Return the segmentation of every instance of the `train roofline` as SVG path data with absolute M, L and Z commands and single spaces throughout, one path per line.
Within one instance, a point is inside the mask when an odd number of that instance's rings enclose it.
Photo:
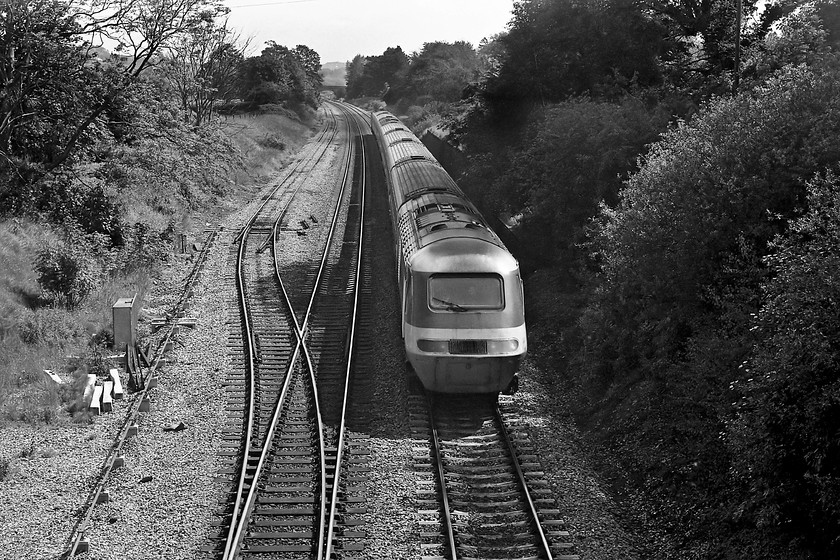
M 518 262 L 505 248 L 485 239 L 474 237 L 449 237 L 433 241 L 416 250 L 411 256 L 408 263 L 412 271 L 416 272 L 441 273 L 459 272 L 470 273 L 481 273 L 494 272 L 502 274 L 517 272 L 519 268 Z

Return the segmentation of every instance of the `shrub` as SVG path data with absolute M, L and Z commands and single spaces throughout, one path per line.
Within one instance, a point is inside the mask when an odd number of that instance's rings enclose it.
M 507 211 L 524 216 L 518 233 L 542 254 L 566 264 L 578 253 L 576 245 L 582 241 L 584 229 L 598 212 L 599 203 L 605 200 L 614 206 L 622 180 L 636 168 L 637 159 L 648 144 L 656 140 L 667 125 L 667 114 L 650 110 L 634 99 L 629 98 L 620 104 L 580 99 L 557 104 L 535 114 L 525 134 L 524 146 L 514 157 L 511 165 L 492 187 L 507 204 Z
M 818 178 L 809 185 L 807 214 L 793 222 L 787 235 L 776 240 L 767 261 L 776 275 L 766 286 L 768 300 L 761 310 L 756 326 L 761 338 L 750 361 L 742 365 L 742 377 L 735 385 L 742 397 L 731 432 L 730 444 L 736 458 L 736 471 L 751 490 L 746 509 L 754 513 L 759 524 L 785 529 L 817 545 L 826 556 L 836 558 L 840 552 L 840 416 L 840 344 L 840 279 L 836 276 L 840 265 L 840 177 L 830 173 Z
M 258 140 L 258 144 L 263 147 L 274 149 L 282 151 L 286 148 L 286 145 L 279 136 L 271 135 L 267 135 L 262 138 Z
M 116 274 L 125 273 L 132 273 L 139 270 L 167 260 L 171 253 L 172 239 L 171 230 L 161 231 L 156 230 L 146 222 L 138 222 L 124 228 L 125 237 L 123 246 L 116 250 L 111 251 L 107 256 L 107 271 L 112 277 Z
M 750 302 L 757 311 L 760 275 L 743 272 L 766 251 L 767 244 L 804 203 L 805 183 L 823 166 L 840 161 L 840 146 L 832 140 L 840 134 L 840 67 L 827 67 L 817 71 L 802 67 L 789 69 L 769 82 L 762 90 L 713 101 L 689 123 L 682 124 L 653 146 L 642 168 L 628 182 L 617 210 L 603 209 L 605 224 L 597 249 L 602 260 L 604 285 L 597 300 L 601 321 L 593 333 L 593 340 L 603 339 L 603 356 L 625 372 L 642 371 L 646 375 L 657 375 L 668 365 L 684 358 L 689 338 L 717 321 L 732 301 Z M 746 277 L 757 281 L 745 284 Z
M 41 309 L 34 311 L 25 311 L 18 315 L 18 321 L 17 326 L 19 335 L 22 341 L 30 345 L 45 344 L 60 347 L 72 342 L 84 333 L 84 329 L 73 316 L 65 311 L 56 309 Z
M 49 245 L 37 253 L 34 268 L 38 276 L 38 282 L 44 292 L 65 305 L 72 310 L 83 301 L 101 279 L 101 266 L 93 255 L 94 249 L 81 235 L 71 230 L 63 243 L 59 245 Z
M 603 208 L 601 235 L 594 246 L 601 265 L 599 286 L 582 320 L 581 344 L 569 369 L 586 380 L 614 446 L 625 449 L 635 463 L 622 462 L 621 471 L 653 473 L 651 487 L 661 489 L 673 481 L 675 505 L 666 512 L 688 534 L 707 531 L 691 540 L 711 542 L 716 531 L 682 514 L 707 503 L 720 520 L 760 523 L 775 529 L 767 533 L 780 539 L 802 534 L 825 548 L 829 534 L 840 535 L 837 432 L 840 413 L 836 372 L 840 363 L 834 354 L 840 332 L 834 325 L 840 293 L 827 299 L 829 281 L 839 262 L 830 243 L 822 243 L 824 263 L 812 252 L 774 250 L 777 260 L 764 261 L 773 238 L 815 198 L 806 198 L 808 181 L 840 161 L 840 66 L 827 64 L 821 68 L 788 67 L 759 90 L 711 101 L 689 123 L 682 123 L 652 147 L 640 170 L 627 181 L 617 208 Z M 726 434 L 726 421 L 732 413 L 730 383 L 743 377 L 737 366 L 747 357 L 757 336 L 762 340 L 746 383 L 752 388 L 728 448 L 713 442 Z M 750 314 L 760 310 L 770 264 L 779 278 L 767 285 L 776 323 L 765 310 L 766 335 L 751 329 Z M 695 479 L 690 487 L 681 477 L 656 472 L 679 473 L 679 457 L 693 457 L 705 476 L 715 474 L 715 480 Z M 744 487 L 728 477 L 737 456 Z M 828 235 L 836 213 L 813 234 Z M 625 432 L 639 438 L 626 446 Z M 669 457 L 658 465 L 657 456 Z
M 93 233 L 107 236 L 113 244 L 121 244 L 123 209 L 111 193 L 105 182 L 95 177 L 86 176 L 83 180 L 76 176 L 60 173 L 43 178 L 39 183 L 24 187 L 32 192 L 31 199 L 23 209 L 47 217 L 52 223 L 59 224 L 69 222 L 74 224 L 78 230 L 86 234 Z

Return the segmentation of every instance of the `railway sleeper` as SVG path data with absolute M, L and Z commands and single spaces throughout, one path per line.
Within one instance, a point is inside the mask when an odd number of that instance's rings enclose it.
M 315 490 L 313 485 L 304 486 L 300 485 L 298 486 L 269 486 L 265 487 L 262 491 L 269 494 L 273 493 L 296 492 L 314 492 Z M 277 480 L 279 483 L 282 479 Z
M 465 481 L 449 481 L 446 487 L 456 491 L 462 489 L 471 491 L 478 490 L 487 490 L 503 488 L 518 489 L 519 487 L 515 481 L 487 482 L 476 481 L 469 479 Z M 487 478 L 484 476 L 483 480 Z
M 447 476 L 452 475 L 457 476 L 468 477 L 476 474 L 491 473 L 495 476 L 503 475 L 509 472 L 510 468 L 509 464 L 502 464 L 485 466 L 479 465 L 469 465 L 451 464 L 445 461 L 444 464 L 449 469 L 453 469 L 451 473 L 447 471 Z
M 245 555 L 254 554 L 269 554 L 293 552 L 310 552 L 312 548 L 311 543 L 306 545 L 251 545 L 246 548 L 243 548 L 240 552 Z
M 247 538 L 260 539 L 309 539 L 313 538 L 313 532 L 311 531 L 277 531 L 255 532 L 249 533 Z
M 483 547 L 471 545 L 462 545 L 458 547 L 460 560 L 478 560 L 484 558 L 495 556 L 494 552 L 504 553 L 508 557 L 510 552 L 514 551 L 520 554 L 524 553 L 533 554 L 528 556 L 518 556 L 517 560 L 540 560 L 541 556 L 539 555 L 537 547 L 533 545 L 518 545 L 507 547 Z
M 449 491 L 450 500 L 459 501 L 465 503 L 480 503 L 488 499 L 509 498 L 514 498 L 517 502 L 520 495 L 519 489 L 511 489 L 511 490 L 500 492 L 478 491 L 474 490 L 465 492 L 461 491 Z M 508 503 L 506 502 L 493 502 L 496 503 Z
M 486 532 L 480 534 L 476 532 L 472 534 L 459 534 L 457 539 L 466 545 L 470 545 L 482 548 L 506 548 L 503 543 L 511 541 L 526 543 L 533 547 L 534 535 L 529 529 L 525 529 L 523 532 L 513 533 L 508 532 L 503 534 Z

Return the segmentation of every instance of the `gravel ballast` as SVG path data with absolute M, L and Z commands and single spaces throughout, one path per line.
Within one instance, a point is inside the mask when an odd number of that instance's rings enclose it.
M 154 559 L 181 560 L 207 558 L 199 549 L 205 542 L 223 487 L 215 481 L 225 406 L 224 383 L 231 360 L 227 349 L 230 290 L 234 289 L 226 274 L 233 235 L 252 212 L 257 200 L 224 220 L 188 306 L 187 315 L 196 319 L 196 329 L 181 329 L 167 365 L 160 370 L 158 386 L 150 392 L 151 410 L 140 414 L 139 433 L 125 446 L 125 466 L 114 471 L 108 483 L 110 502 L 96 506 L 88 532 L 90 551 L 80 559 Z M 56 558 L 65 551 L 93 486 L 133 397 L 121 401 L 116 401 L 113 412 L 95 417 L 92 424 L 74 424 L 68 420 L 45 426 L 13 425 L 0 429 L 0 466 L 9 465 L 0 485 L 0 560 Z M 364 559 L 421 558 L 412 446 L 408 422 L 407 388 L 403 374 L 392 256 L 376 257 L 376 320 L 386 332 L 377 351 L 376 426 L 369 435 L 371 455 L 364 531 L 367 535 Z M 622 530 L 618 509 L 584 461 L 577 432 L 563 403 L 542 380 L 546 375 L 528 364 L 523 372 L 523 390 L 513 398 L 536 449 L 582 559 L 638 558 L 633 536 Z M 166 282 L 159 282 L 144 311 L 147 319 L 176 299 L 191 264 L 182 259 L 175 262 Z M 391 238 L 388 215 L 375 217 L 377 237 Z M 312 239 L 287 235 L 283 243 L 312 243 Z M 184 430 L 163 430 L 183 421 Z

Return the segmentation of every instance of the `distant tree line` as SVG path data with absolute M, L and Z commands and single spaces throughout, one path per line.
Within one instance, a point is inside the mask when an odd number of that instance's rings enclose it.
M 374 96 L 398 109 L 419 105 L 438 113 L 469 161 L 460 184 L 484 207 L 506 219 L 525 249 L 520 256 L 531 273 L 526 285 L 532 356 L 558 375 L 553 398 L 563 400 L 575 393 L 573 409 L 597 451 L 592 458 L 615 488 L 645 513 L 638 526 L 680 538 L 651 538 L 647 558 L 719 558 L 826 559 L 840 557 L 840 295 L 838 213 L 840 187 L 840 4 L 827 0 L 743 0 L 739 29 L 735 0 L 522 0 L 515 2 L 509 28 L 473 50 L 430 44 L 409 57 L 395 47 L 378 56 L 355 58 L 348 66 L 348 96 Z
M 477 50 L 469 43 L 462 41 L 452 43 L 438 42 L 425 43 L 421 51 L 409 56 L 399 47 L 388 48 L 379 56 L 357 56 L 347 63 L 346 81 L 348 97 L 354 98 L 375 96 L 389 103 L 423 103 L 423 101 L 454 102 L 461 99 L 467 86 L 478 81 L 487 66 L 487 60 L 482 55 L 481 47 Z

